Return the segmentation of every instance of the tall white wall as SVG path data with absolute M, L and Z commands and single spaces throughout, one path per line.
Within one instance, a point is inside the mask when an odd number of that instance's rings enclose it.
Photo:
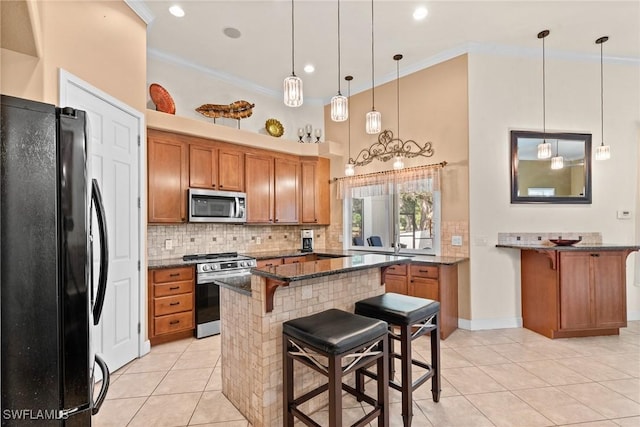
M 147 108 L 156 109 L 148 93 L 148 88 L 151 83 L 158 83 L 170 93 L 176 105 L 176 115 L 213 123 L 213 119 L 206 117 L 194 110 L 203 104 L 229 104 L 238 100 L 244 100 L 255 104 L 251 117 L 239 120 L 241 129 L 266 135 L 264 127 L 266 119 L 275 118 L 283 124 L 285 132 L 281 138 L 274 138 L 274 146 L 281 140 L 298 140 L 297 129 L 310 123 L 314 128 L 323 128 L 324 118 L 323 104 L 306 101 L 301 107 L 293 108 L 285 106 L 281 94 L 261 93 L 256 91 L 256 87 L 244 87 L 239 82 L 226 81 L 197 67 L 182 64 L 153 55 L 147 55 Z M 237 119 L 216 119 L 216 124 L 237 128 Z
M 520 253 L 516 250 L 495 248 L 498 232 L 591 231 L 601 232 L 605 243 L 637 244 L 636 220 L 616 220 L 616 209 L 630 209 L 637 217 L 638 195 L 638 149 L 640 121 L 640 65 L 605 62 L 605 97 L 604 120 L 605 142 L 611 146 L 612 158 L 607 161 L 592 161 L 593 204 L 582 205 L 510 204 L 510 129 L 542 130 L 542 85 L 540 57 L 517 57 L 488 53 L 471 53 L 469 57 L 470 258 L 471 296 L 471 328 L 477 329 L 521 325 L 520 284 Z M 593 146 L 600 145 L 600 61 L 578 61 L 546 57 L 546 131 L 584 132 L 593 133 Z M 640 288 L 634 284 L 634 264 L 639 260 L 635 252 L 627 260 L 627 298 L 630 319 L 640 319 Z

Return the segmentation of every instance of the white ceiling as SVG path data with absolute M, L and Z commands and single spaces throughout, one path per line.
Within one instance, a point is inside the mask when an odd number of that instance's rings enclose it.
M 542 43 L 536 36 L 540 30 L 549 29 L 551 33 L 545 40 L 547 57 L 562 57 L 581 60 L 599 60 L 600 49 L 594 40 L 606 34 L 610 40 L 604 44 L 604 54 L 607 59 L 640 63 L 640 0 L 612 1 L 457 1 L 449 0 L 423 1 L 375 0 L 375 62 L 376 86 L 396 77 L 396 65 L 392 55 L 402 53 L 404 58 L 400 63 L 400 75 L 406 74 L 468 51 L 485 51 L 541 57 Z M 266 93 L 282 93 L 282 80 L 291 73 L 291 0 L 248 1 L 194 0 L 128 0 L 134 8 L 147 7 L 152 19 L 148 27 L 148 53 L 204 68 L 223 79 L 229 79 Z M 337 53 L 337 0 L 295 0 L 295 72 L 303 79 L 305 101 L 325 101 L 338 92 Z M 353 74 L 352 94 L 371 87 L 371 2 L 367 0 L 342 0 L 340 4 L 341 24 L 341 89 L 345 96 L 347 91 L 344 75 Z M 425 5 L 429 11 L 427 18 L 419 22 L 413 21 L 412 14 L 417 5 Z M 187 15 L 182 18 L 173 17 L 167 9 L 173 4 L 181 4 Z M 239 39 L 231 39 L 223 34 L 224 27 L 234 27 L 242 33 Z M 306 75 L 302 66 L 313 62 L 317 71 Z

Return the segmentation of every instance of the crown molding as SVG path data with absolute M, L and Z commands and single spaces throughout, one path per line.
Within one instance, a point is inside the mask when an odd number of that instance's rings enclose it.
M 155 19 L 155 16 L 142 0 L 124 0 L 125 3 L 144 21 L 147 26 Z

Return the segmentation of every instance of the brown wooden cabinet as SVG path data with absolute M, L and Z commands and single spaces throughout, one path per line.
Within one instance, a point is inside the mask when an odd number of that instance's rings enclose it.
M 626 259 L 630 251 L 626 250 L 590 251 L 523 250 L 521 256 L 522 310 L 523 326 L 551 338 L 555 338 L 619 334 L 619 327 L 626 327 Z
M 440 301 L 441 306 L 440 313 L 440 320 L 441 338 L 445 339 L 458 327 L 458 286 L 457 265 L 447 265 L 443 264 L 431 265 L 414 263 L 388 267 L 385 271 L 385 292 L 391 292 Z
M 273 223 L 274 183 L 273 157 L 269 156 L 254 154 L 245 154 L 245 172 L 247 191 L 247 223 Z
M 148 129 L 148 223 L 178 223 L 186 221 L 188 178 L 188 152 L 187 145 L 178 138 L 176 134 Z
M 294 224 L 299 222 L 299 185 L 300 165 L 299 161 L 295 161 L 283 158 L 276 157 L 274 160 L 274 222 L 278 224 L 289 223 Z
M 214 145 L 209 144 L 205 145 L 195 144 L 189 144 L 189 187 L 198 188 L 212 189 L 224 191 L 244 191 L 244 153 L 237 151 L 224 148 L 218 148 Z
M 195 324 L 194 279 L 194 267 L 187 267 L 156 269 L 149 270 L 148 279 L 148 302 L 149 328 L 148 333 L 151 345 L 154 345 L 176 339 L 192 336 Z
M 253 223 L 298 224 L 299 176 L 300 163 L 290 159 L 257 154 L 245 154 L 247 197 L 247 223 Z
M 301 223 L 306 224 L 316 224 L 325 225 L 330 223 L 329 164 L 329 159 L 323 158 L 314 158 L 301 161 Z

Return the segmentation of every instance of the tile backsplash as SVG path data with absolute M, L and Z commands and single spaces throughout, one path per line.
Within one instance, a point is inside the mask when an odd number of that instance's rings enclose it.
M 602 236 L 600 232 L 568 232 L 528 232 L 520 233 L 516 232 L 506 233 L 498 233 L 498 244 L 523 244 L 527 245 L 544 244 L 550 244 L 549 239 L 576 239 L 580 238 L 582 244 L 598 244 L 602 243 Z
M 321 226 L 253 226 L 225 224 L 190 224 L 171 225 L 148 225 L 147 232 L 148 259 L 152 260 L 178 258 L 186 254 L 195 254 L 233 251 L 242 252 L 255 252 L 281 250 L 286 251 L 301 249 L 301 229 L 310 229 L 314 230 L 314 249 L 320 249 L 325 248 L 325 236 L 327 227 Z

